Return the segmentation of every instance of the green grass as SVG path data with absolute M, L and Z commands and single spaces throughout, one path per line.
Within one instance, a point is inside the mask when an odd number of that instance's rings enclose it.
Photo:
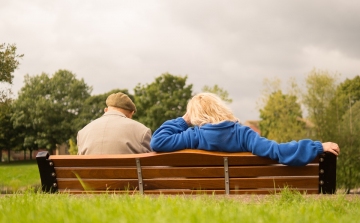
M 208 223 L 215 222 L 271 222 L 359 222 L 360 216 L 360 198 L 356 195 L 338 195 L 306 196 L 294 193 L 284 192 L 279 195 L 271 195 L 258 199 L 259 195 L 243 201 L 244 196 L 237 196 L 233 197 L 205 195 L 193 196 L 162 196 L 118 195 L 109 194 L 95 195 L 42 194 L 42 193 L 27 192 L 20 194 L 3 195 L 0 199 L 0 222 L 34 222 L 38 223 L 59 222 L 148 222 L 163 223 L 172 222 L 204 222 Z
M 7 163 L 0 163 L 0 192 L 9 191 L 15 191 L 22 190 L 30 186 L 40 186 L 40 177 L 37 165 L 35 159 L 30 161 L 19 161 Z

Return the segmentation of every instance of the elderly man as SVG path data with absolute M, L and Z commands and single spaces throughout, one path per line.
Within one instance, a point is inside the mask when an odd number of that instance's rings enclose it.
M 77 138 L 78 152 L 79 155 L 101 154 L 123 154 L 144 153 L 152 151 L 150 147 L 151 131 L 148 127 L 132 119 L 133 114 L 136 112 L 136 107 L 132 100 L 125 94 L 121 92 L 109 95 L 106 101 L 107 106 L 104 110 L 104 115 L 88 124 L 78 132 Z

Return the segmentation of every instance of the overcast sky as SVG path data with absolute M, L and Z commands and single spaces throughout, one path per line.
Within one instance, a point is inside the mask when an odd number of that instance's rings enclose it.
M 204 85 L 212 86 L 216 84 L 226 90 L 234 101 L 230 106 L 241 121 L 259 119 L 259 114 L 256 103 L 261 95 L 264 79 L 280 78 L 285 86 L 290 77 L 294 77 L 300 84 L 311 70 L 316 69 L 341 74 L 340 81 L 360 75 L 360 1 L 348 0 L 231 0 L 223 1 L 205 0 L 201 1 L 191 0 L 172 1 L 168 0 L 33 0 L 0 0 L 0 43 L 16 43 L 18 53 L 25 54 L 15 75 L 13 90 L 16 94 L 23 85 L 25 73 L 34 76 L 44 72 L 51 75 L 60 69 L 67 69 L 93 87 L 93 94 L 101 94 L 116 88 L 127 88 L 131 93 L 138 83 L 149 84 L 162 74 L 168 72 L 173 75 L 188 76 L 187 84 L 193 84 L 194 93 L 200 92 Z

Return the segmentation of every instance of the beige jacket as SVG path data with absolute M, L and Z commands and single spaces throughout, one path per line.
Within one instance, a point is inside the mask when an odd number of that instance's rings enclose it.
M 123 154 L 144 153 L 152 151 L 150 147 L 151 130 L 144 125 L 134 120 L 127 118 L 123 113 L 116 111 L 107 111 L 104 115 L 88 124 L 78 132 L 77 139 L 78 153 L 79 155 L 102 154 Z

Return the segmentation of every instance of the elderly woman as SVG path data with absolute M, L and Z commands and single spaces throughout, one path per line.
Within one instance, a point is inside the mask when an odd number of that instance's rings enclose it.
M 189 148 L 206 150 L 211 151 L 234 152 L 250 152 L 256 155 L 273 159 L 283 164 L 295 166 L 305 165 L 314 160 L 316 156 L 324 152 L 331 152 L 337 156 L 340 152 L 340 149 L 336 143 L 329 142 L 323 143 L 316 141 L 306 139 L 284 143 L 279 143 L 262 137 L 250 128 L 246 126 L 241 125 L 231 111 L 219 97 L 211 93 L 199 93 L 188 102 L 186 114 L 182 117 L 166 121 L 154 132 L 151 140 L 150 145 L 154 151 L 161 152 L 169 152 Z

